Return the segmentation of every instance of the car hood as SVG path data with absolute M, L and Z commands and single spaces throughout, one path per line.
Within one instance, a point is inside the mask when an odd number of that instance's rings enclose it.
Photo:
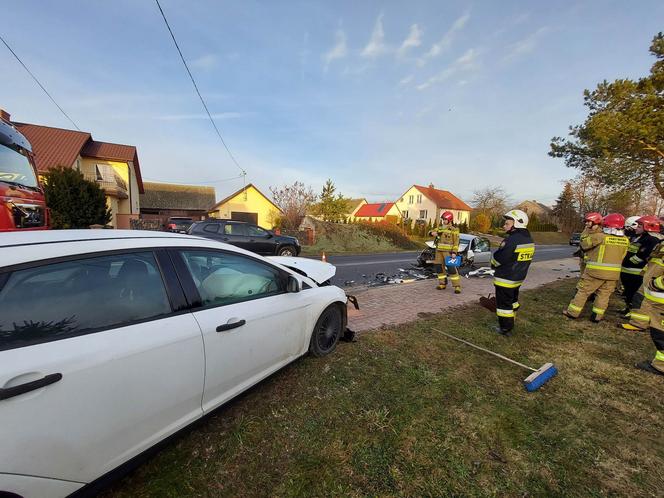
M 469 244 L 467 242 L 462 240 L 459 244 L 459 252 L 464 252 Z M 435 246 L 434 241 L 426 241 L 425 244 L 430 248 L 436 249 L 435 248 Z
M 336 272 L 336 267 L 330 263 L 324 262 L 318 260 L 300 257 L 278 256 L 271 256 L 267 258 L 286 267 L 293 269 L 297 272 L 301 272 L 319 284 L 321 284 L 332 278 Z

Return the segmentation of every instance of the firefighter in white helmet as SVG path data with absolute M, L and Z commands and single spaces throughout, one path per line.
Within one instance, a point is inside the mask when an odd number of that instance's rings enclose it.
M 527 227 L 528 223 L 528 215 L 521 210 L 515 209 L 503 214 L 504 222 L 503 228 L 508 235 L 494 254 L 490 265 L 495 269 L 494 280 L 496 299 L 496 311 L 498 318 L 499 326 L 492 330 L 502 335 L 509 336 L 514 326 L 514 320 L 516 312 L 520 305 L 518 301 L 519 289 L 525 279 L 536 248 Z

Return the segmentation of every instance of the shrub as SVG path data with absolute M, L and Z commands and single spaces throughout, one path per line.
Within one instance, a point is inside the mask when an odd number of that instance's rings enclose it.
M 106 225 L 111 222 L 112 214 L 106 203 L 106 198 L 104 192 L 97 183 L 85 179 L 82 173 L 74 169 L 65 167 L 59 167 L 48 171 L 45 175 L 44 191 L 47 205 L 50 211 L 51 227 L 57 229 L 73 229 L 88 228 L 92 225 Z

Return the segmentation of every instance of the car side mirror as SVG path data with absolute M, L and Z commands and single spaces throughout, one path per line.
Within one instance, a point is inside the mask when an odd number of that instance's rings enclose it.
M 270 231 L 268 231 L 267 234 L 267 238 L 269 239 L 274 237 L 274 233 Z
M 300 292 L 301 288 L 300 283 L 298 279 L 292 275 L 289 275 L 287 285 L 287 291 L 290 293 L 295 293 Z

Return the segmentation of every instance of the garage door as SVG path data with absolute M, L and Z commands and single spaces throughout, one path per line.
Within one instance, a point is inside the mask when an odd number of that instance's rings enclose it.
M 231 212 L 231 219 L 237 221 L 241 221 L 256 224 L 257 226 L 258 213 L 245 212 Z

